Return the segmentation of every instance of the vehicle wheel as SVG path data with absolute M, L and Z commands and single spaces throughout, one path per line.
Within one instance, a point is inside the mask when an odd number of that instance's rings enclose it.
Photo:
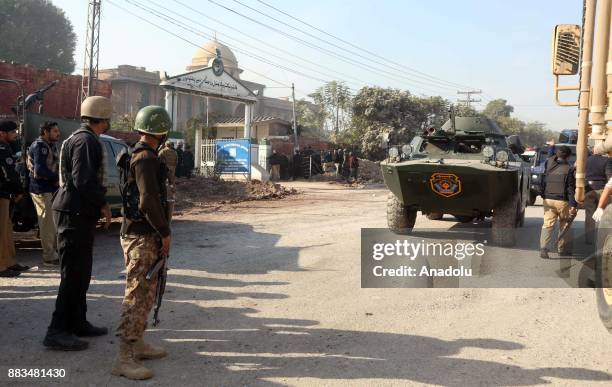
M 472 222 L 474 218 L 473 216 L 461 215 L 454 215 L 454 216 L 459 222 L 464 223 L 468 223 Z
M 493 210 L 492 225 L 492 238 L 494 243 L 499 246 L 514 246 L 516 243 L 516 229 L 519 217 L 520 202 L 518 194 L 517 194 L 501 205 Z
M 601 321 L 612 335 L 612 236 L 607 236 L 602 246 L 601 252 L 597 257 L 596 275 L 597 281 L 596 295 L 599 314 Z
M 387 216 L 388 228 L 393 232 L 399 234 L 405 234 L 410 233 L 416 221 L 417 210 L 410 209 L 403 205 L 393 193 L 390 193 L 388 197 L 387 206 Z
M 433 212 L 431 212 L 426 215 L 427 219 L 432 220 L 439 220 L 443 218 L 443 213 Z
M 536 192 L 530 191 L 529 194 L 529 198 L 527 204 L 528 206 L 532 206 L 534 205 L 536 200 L 537 200 L 538 195 Z

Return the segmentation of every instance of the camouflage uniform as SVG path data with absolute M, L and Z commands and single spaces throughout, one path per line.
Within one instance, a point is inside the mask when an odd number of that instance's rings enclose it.
M 133 342 L 141 338 L 147 326 L 148 316 L 154 304 L 158 276 L 154 275 L 150 280 L 146 280 L 145 276 L 157 260 L 160 242 L 159 237 L 152 235 L 123 235 L 120 240 L 123 249 L 126 268 L 126 286 L 120 322 L 117 333 L 123 340 Z

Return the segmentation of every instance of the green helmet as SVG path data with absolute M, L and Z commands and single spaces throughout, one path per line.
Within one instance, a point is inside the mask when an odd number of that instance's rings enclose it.
M 163 107 L 159 106 L 150 105 L 139 110 L 135 119 L 134 131 L 136 131 L 147 134 L 156 135 L 166 135 L 172 126 L 172 121 L 167 111 Z

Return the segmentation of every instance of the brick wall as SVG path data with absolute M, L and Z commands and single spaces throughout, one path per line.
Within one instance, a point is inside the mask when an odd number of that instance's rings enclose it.
M 20 82 L 25 91 L 26 96 L 55 80 L 59 80 L 58 84 L 45 93 L 44 108 L 44 114 L 60 118 L 75 118 L 79 116 L 80 105 L 81 75 L 64 74 L 54 70 L 39 70 L 31 65 L 15 64 L 10 62 L 0 61 L 0 79 L 11 79 Z M 19 93 L 17 87 L 4 83 L 0 83 L 0 116 L 12 116 L 11 107 L 14 107 Z M 96 95 L 110 97 L 112 93 L 110 81 L 97 81 L 96 88 Z M 38 102 L 30 110 L 38 112 Z

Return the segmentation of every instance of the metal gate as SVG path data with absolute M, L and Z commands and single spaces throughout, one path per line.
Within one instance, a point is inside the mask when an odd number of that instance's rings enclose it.
M 204 139 L 201 146 L 201 169 L 200 167 L 201 172 L 204 176 L 211 177 L 216 174 L 216 140 L 212 139 Z

